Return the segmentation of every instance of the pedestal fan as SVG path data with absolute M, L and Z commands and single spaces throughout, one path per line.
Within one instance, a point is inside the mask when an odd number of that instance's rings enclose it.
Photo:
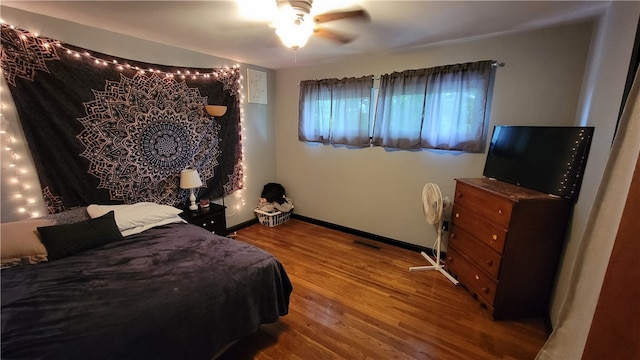
M 444 210 L 451 206 L 450 199 L 443 199 L 440 189 L 437 184 L 431 183 L 427 183 L 424 187 L 422 192 L 423 210 L 426 221 L 434 226 L 437 232 L 435 244 L 436 260 L 431 259 L 424 251 L 420 253 L 432 266 L 416 266 L 408 268 L 410 271 L 433 270 L 439 271 L 456 286 L 460 283 L 445 270 L 441 263 L 440 255 L 441 251 L 441 244 L 443 228 L 443 224 Z

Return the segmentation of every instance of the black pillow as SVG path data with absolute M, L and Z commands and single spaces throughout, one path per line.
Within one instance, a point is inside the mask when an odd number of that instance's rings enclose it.
M 45 247 L 48 253 L 48 260 L 52 261 L 109 243 L 122 240 L 123 237 L 116 224 L 114 216 L 114 211 L 110 211 L 105 215 L 92 219 L 71 224 L 67 224 L 39 227 L 37 229 L 41 236 L 41 240 Z

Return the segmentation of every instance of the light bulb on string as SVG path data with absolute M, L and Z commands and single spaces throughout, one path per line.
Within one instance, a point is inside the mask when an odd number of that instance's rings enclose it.
M 35 32 L 31 32 L 21 29 L 17 29 L 14 25 L 5 24 L 10 28 L 22 32 L 18 36 L 23 40 L 28 40 L 29 37 L 37 38 L 44 48 L 50 48 L 52 45 L 63 50 L 69 55 L 77 59 L 88 59 L 97 66 L 112 66 L 119 71 L 123 71 L 126 69 L 133 68 L 141 74 L 154 73 L 160 74 L 168 78 L 172 78 L 178 76 L 182 79 L 188 78 L 183 74 L 189 75 L 189 78 L 194 80 L 199 79 L 206 79 L 224 77 L 232 75 L 240 67 L 235 65 L 232 67 L 226 66 L 214 69 L 209 73 L 192 72 L 188 70 L 168 71 L 164 71 L 157 69 L 149 69 L 146 71 L 137 67 L 133 67 L 127 64 L 123 65 L 118 63 L 116 59 L 106 60 L 94 55 L 87 51 L 79 52 L 66 46 L 59 41 L 41 36 Z

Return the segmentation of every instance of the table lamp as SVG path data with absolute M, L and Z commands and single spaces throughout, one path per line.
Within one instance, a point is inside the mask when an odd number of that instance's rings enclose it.
M 189 196 L 190 203 L 189 210 L 196 211 L 198 210 L 198 206 L 196 203 L 196 198 L 194 192 L 194 188 L 202 187 L 202 182 L 199 175 L 198 171 L 195 169 L 183 169 L 180 174 L 180 188 L 190 190 L 190 198 Z

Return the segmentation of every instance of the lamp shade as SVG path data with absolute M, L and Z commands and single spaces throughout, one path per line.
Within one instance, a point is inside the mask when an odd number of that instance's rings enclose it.
M 217 105 L 206 105 L 206 110 L 208 114 L 215 117 L 219 117 L 225 114 L 227 110 L 227 106 Z
M 202 186 L 202 182 L 199 175 L 198 171 L 194 169 L 183 169 L 180 174 L 180 188 L 186 189 L 190 189 L 195 188 Z

